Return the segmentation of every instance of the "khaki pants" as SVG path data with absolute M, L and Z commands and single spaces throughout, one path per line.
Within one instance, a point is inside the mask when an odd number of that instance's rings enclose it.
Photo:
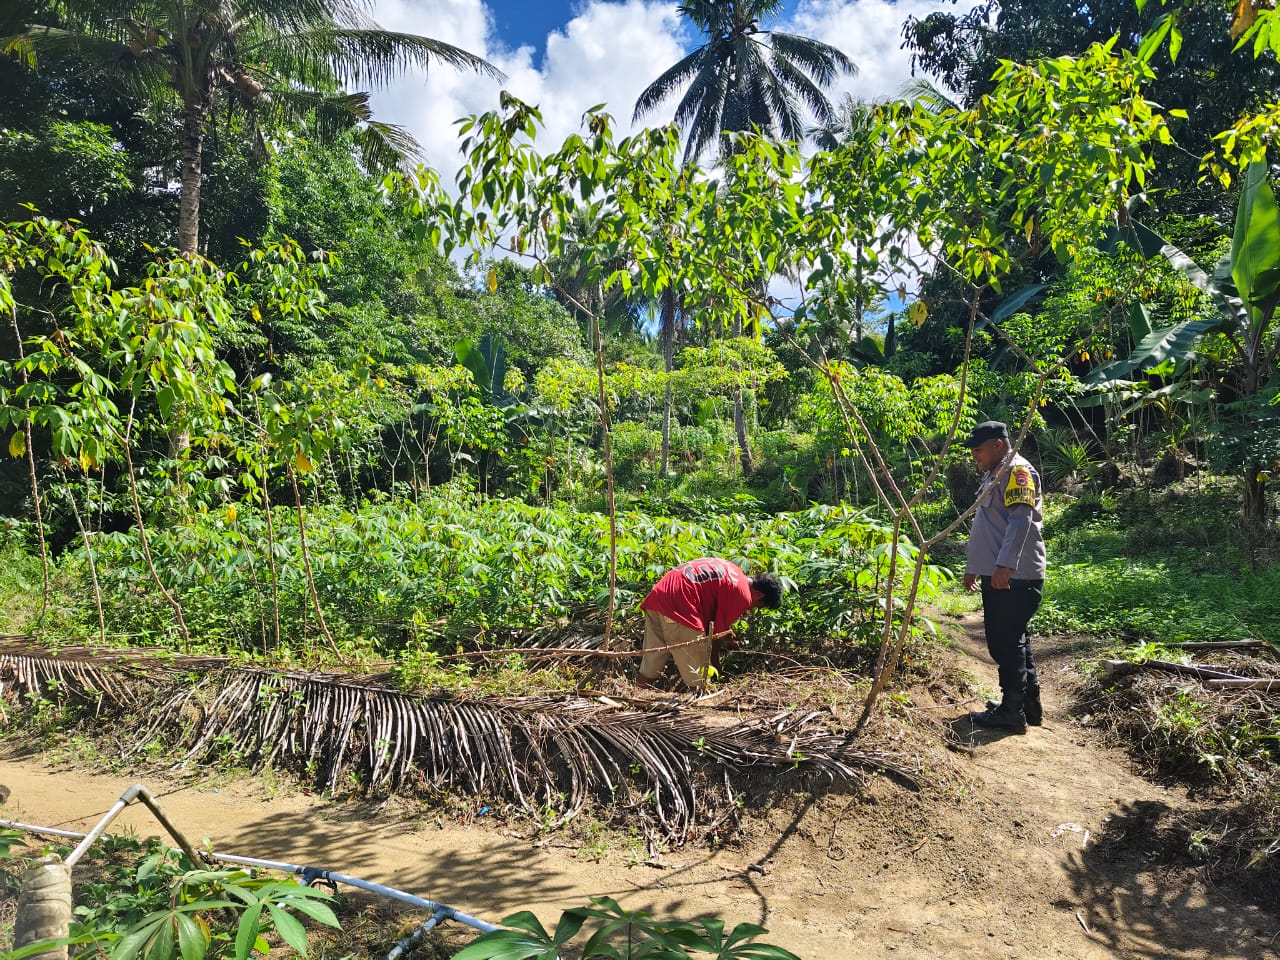
M 706 685 L 711 658 L 711 642 L 700 631 L 668 618 L 652 610 L 645 610 L 645 650 L 704 639 L 703 643 L 691 643 L 673 650 L 663 650 L 645 655 L 641 660 L 639 672 L 649 679 L 658 679 L 670 658 L 674 659 L 684 684 L 692 690 L 702 690 Z

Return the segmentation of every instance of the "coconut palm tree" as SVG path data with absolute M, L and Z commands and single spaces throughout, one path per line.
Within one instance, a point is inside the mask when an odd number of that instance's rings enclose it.
M 761 29 L 760 20 L 781 10 L 783 0 L 692 0 L 679 6 L 680 13 L 706 38 L 704 43 L 664 72 L 642 92 L 636 103 L 633 118 L 636 122 L 681 89 L 687 87 L 675 114 L 675 124 L 688 131 L 684 160 L 694 162 L 714 141 L 722 154 L 729 148 L 726 134 L 756 129 L 789 140 L 800 140 L 804 132 L 801 104 L 822 124 L 831 120 L 832 106 L 823 91 L 840 73 L 853 74 L 857 66 L 836 48 L 807 37 Z
M 833 108 L 823 91 L 840 73 L 856 73 L 855 64 L 839 50 L 814 39 L 760 28 L 761 20 L 780 11 L 783 0 L 692 0 L 679 6 L 680 13 L 705 37 L 705 42 L 658 77 L 638 96 L 632 120 L 637 121 L 686 86 L 673 120 L 687 135 L 683 161 L 693 163 L 714 142 L 722 156 L 732 150 L 730 134 L 756 130 L 788 140 L 801 140 L 805 131 L 801 109 L 805 105 L 819 123 L 830 123 Z M 753 467 L 747 436 L 741 389 L 734 393 L 734 420 L 744 473 L 751 474 Z M 669 300 L 662 311 L 664 354 L 670 355 L 670 332 L 677 304 Z M 739 324 L 732 333 L 740 337 Z
M 187 254 L 197 250 L 203 145 L 208 124 L 218 106 L 245 111 L 256 135 L 261 122 L 313 117 L 313 130 L 324 137 L 355 128 L 365 164 L 374 169 L 384 169 L 415 160 L 420 147 L 404 129 L 373 120 L 367 92 L 346 93 L 343 86 L 384 82 L 408 68 L 439 62 L 495 76 L 501 75 L 486 61 L 457 47 L 427 37 L 384 30 L 365 13 L 356 0 L 36 0 L 27 0 L 22 31 L 0 41 L 0 50 L 37 65 L 41 59 L 72 56 L 139 90 L 156 106 L 173 110 L 180 120 L 182 161 L 178 249 Z

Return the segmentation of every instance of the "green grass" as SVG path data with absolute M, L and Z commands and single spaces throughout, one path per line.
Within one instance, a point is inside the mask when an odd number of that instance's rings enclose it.
M 1248 543 L 1239 530 L 1236 504 L 1228 487 L 1213 483 L 1158 492 L 1133 492 L 1118 498 L 1107 495 L 1052 502 L 1047 509 L 1046 530 L 1049 563 L 1045 601 L 1036 619 L 1039 631 L 1088 633 L 1113 640 L 1166 642 L 1280 637 L 1280 564 L 1273 562 L 1274 543 Z

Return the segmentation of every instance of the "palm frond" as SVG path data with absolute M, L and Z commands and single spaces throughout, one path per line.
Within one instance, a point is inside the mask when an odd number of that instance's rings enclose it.
M 956 111 L 960 109 L 960 105 L 929 80 L 922 77 L 916 77 L 906 82 L 902 87 L 899 94 L 901 98 L 910 102 L 919 104 L 935 115 L 950 111 Z
M 854 76 L 858 71 L 857 65 L 841 51 L 835 47 L 810 38 L 775 31 L 768 34 L 775 61 L 784 60 L 800 68 L 820 86 L 829 86 L 841 75 Z
M 673 91 L 685 83 L 689 78 L 700 74 L 707 52 L 707 46 L 698 48 L 669 68 L 641 92 L 634 107 L 632 121 L 637 123 L 646 114 L 653 110 L 667 99 Z
M 375 29 L 320 28 L 266 37 L 245 51 L 250 56 L 260 56 L 273 63 L 284 76 L 311 75 L 318 65 L 323 65 L 340 85 L 384 84 L 409 68 L 429 69 L 432 64 L 441 63 L 460 69 L 467 69 L 500 80 L 506 76 L 486 60 L 448 43 L 423 36 Z
M 686 164 L 695 162 L 709 145 L 718 141 L 724 129 L 723 112 L 728 84 L 728 75 L 721 71 L 707 71 L 700 73 L 686 93 L 676 113 L 676 125 L 689 130 L 683 159 Z
M 798 97 L 806 106 L 815 119 L 821 122 L 829 122 L 833 113 L 832 105 L 824 93 L 805 73 L 786 60 L 775 59 L 773 65 L 774 74 L 777 78 L 780 86 L 785 87 L 789 96 Z M 804 135 L 801 129 L 797 136 L 791 139 Z M 800 123 L 797 116 L 797 128 Z
M 113 36 L 84 35 L 58 28 L 39 27 L 13 37 L 0 39 L 0 52 L 20 60 L 33 69 L 38 69 L 41 62 L 52 60 L 72 61 L 85 73 L 101 73 L 128 93 L 158 101 L 172 95 L 172 59 L 164 46 L 134 49 L 124 39 Z
M 54 695 L 85 710 L 95 724 L 131 730 L 122 752 L 127 757 L 144 755 L 158 744 L 187 763 L 212 764 L 231 758 L 239 765 L 290 770 L 330 792 L 359 781 L 369 790 L 464 795 L 507 804 L 541 824 L 550 811 L 561 824 L 593 805 L 679 843 L 721 821 L 726 804 L 732 807 L 733 787 L 760 770 L 772 781 L 780 771 L 811 771 L 831 780 L 856 780 L 862 771 L 879 770 L 910 779 L 911 771 L 889 754 L 868 748 L 831 729 L 827 714 L 792 709 L 728 726 L 713 716 L 669 706 L 636 709 L 573 695 L 476 699 L 408 694 L 362 679 L 238 667 L 218 658 L 156 658 L 133 652 L 106 653 L 75 647 L 54 655 L 23 642 L 0 643 L 0 695 Z
M 370 171 L 389 172 L 396 170 L 411 172 L 424 159 L 421 146 L 408 130 L 398 125 L 369 119 L 357 132 L 355 138 L 365 168 Z

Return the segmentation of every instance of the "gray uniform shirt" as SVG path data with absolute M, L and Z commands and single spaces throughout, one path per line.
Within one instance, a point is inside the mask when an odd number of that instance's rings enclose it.
M 990 577 L 998 565 L 1012 568 L 1012 579 L 1039 580 L 1045 578 L 1046 556 L 1043 537 L 1042 488 L 1038 473 L 1025 458 L 1015 455 L 984 475 L 978 496 L 978 507 L 973 520 L 972 530 L 966 549 L 965 573 Z

